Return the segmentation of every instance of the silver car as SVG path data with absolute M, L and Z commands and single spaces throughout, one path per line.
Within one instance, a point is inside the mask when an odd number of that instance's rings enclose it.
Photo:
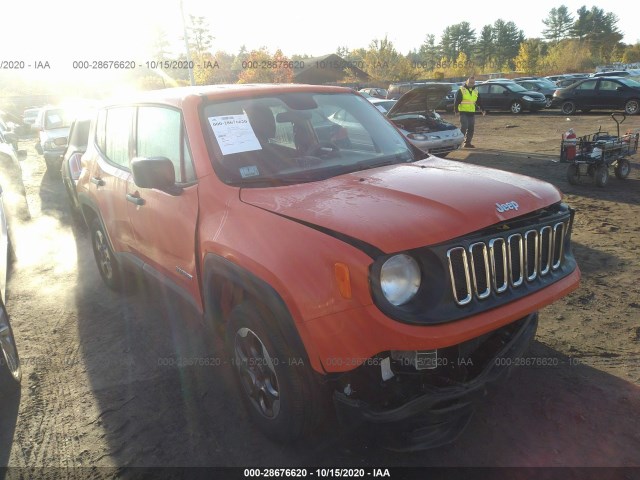
M 369 100 L 380 110 L 387 110 L 386 115 L 389 120 L 396 125 L 407 139 L 417 147 L 424 151 L 443 158 L 449 153 L 460 148 L 465 139 L 459 128 L 452 124 L 443 120 L 432 108 L 438 105 L 451 91 L 451 84 L 444 84 L 432 83 L 417 87 L 406 93 L 393 105 L 389 104 L 390 100 Z

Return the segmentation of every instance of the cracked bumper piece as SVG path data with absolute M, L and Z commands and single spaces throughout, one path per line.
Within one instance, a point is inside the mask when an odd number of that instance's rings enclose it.
M 473 369 L 465 369 L 464 378 L 450 376 L 446 367 L 437 367 L 442 371 L 414 372 L 403 375 L 401 371 L 391 379 L 384 382 L 388 386 L 402 381 L 409 386 L 408 400 L 399 404 L 388 398 L 381 400 L 370 396 L 366 400 L 337 390 L 334 394 L 334 401 L 341 423 L 348 426 L 375 425 L 376 435 L 385 447 L 400 451 L 409 451 L 433 448 L 453 442 L 463 431 L 471 419 L 477 400 L 485 395 L 487 386 L 506 377 L 512 365 L 517 363 L 509 360 L 522 356 L 535 336 L 538 320 L 537 312 L 476 340 L 472 352 L 466 344 L 459 345 L 458 359 L 462 358 L 462 363 L 474 363 Z

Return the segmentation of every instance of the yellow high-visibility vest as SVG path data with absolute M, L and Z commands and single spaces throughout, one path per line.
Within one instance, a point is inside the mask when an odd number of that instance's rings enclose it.
M 476 107 L 475 105 L 478 98 L 478 91 L 474 88 L 473 90 L 469 91 L 465 85 L 461 87 L 462 100 L 458 106 L 458 111 L 463 112 L 476 112 Z

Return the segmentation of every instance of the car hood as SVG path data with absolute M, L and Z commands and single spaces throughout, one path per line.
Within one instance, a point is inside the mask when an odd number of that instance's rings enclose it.
M 553 185 L 529 177 L 467 164 L 430 157 L 419 162 L 393 165 L 343 175 L 322 181 L 275 188 L 243 188 L 240 194 L 241 201 L 289 218 L 348 236 L 376 247 L 383 252 L 391 253 L 440 243 L 548 206 L 561 200 L 560 192 Z
M 429 84 L 427 85 L 419 86 L 404 94 L 390 110 L 387 115 L 390 119 L 393 116 L 410 113 L 416 113 L 427 114 L 434 109 L 445 97 L 451 90 L 451 86 L 444 84 Z
M 47 140 L 63 137 L 67 137 L 70 131 L 70 127 L 62 127 L 60 128 L 52 129 L 41 131 L 40 134 L 41 141 L 43 142 Z

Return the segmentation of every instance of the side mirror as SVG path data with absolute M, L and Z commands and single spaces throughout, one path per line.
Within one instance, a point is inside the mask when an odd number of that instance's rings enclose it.
M 17 158 L 22 161 L 23 159 L 24 161 L 27 157 L 27 151 L 25 150 L 19 150 L 17 153 Z
M 175 185 L 175 172 L 173 163 L 167 157 L 153 157 L 149 158 L 136 158 L 131 161 L 131 165 L 134 182 L 138 187 L 145 188 L 152 188 L 164 191 L 171 194 L 177 194 L 182 190 Z

